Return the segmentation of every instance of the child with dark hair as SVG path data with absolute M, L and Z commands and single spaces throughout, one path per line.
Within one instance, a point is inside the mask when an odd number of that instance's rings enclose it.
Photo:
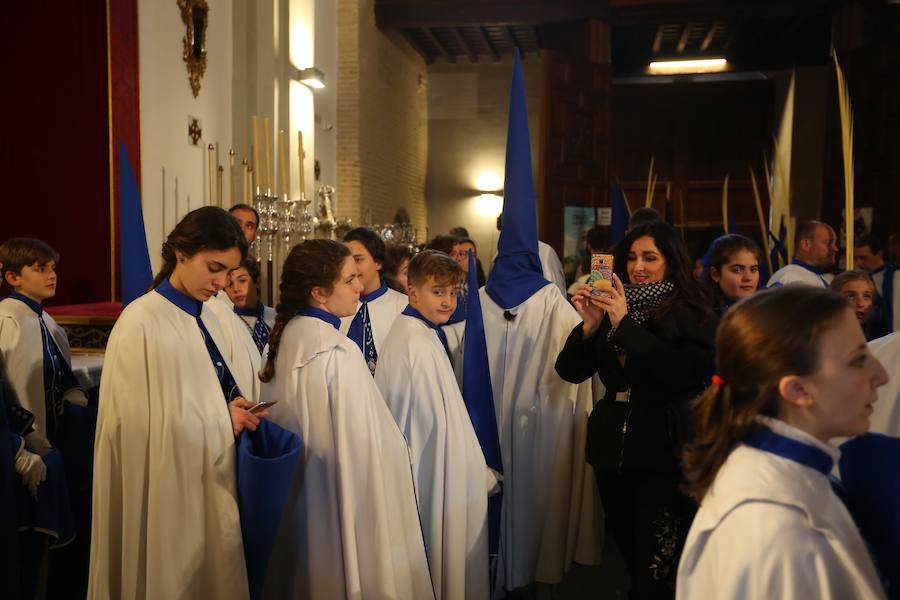
M 63 439 L 63 418 L 67 402 L 80 407 L 87 406 L 88 400 L 72 371 L 68 340 L 65 333 L 43 309 L 43 302 L 54 297 L 56 292 L 58 253 L 43 241 L 31 238 L 12 238 L 0 245 L 3 287 L 11 291 L 8 297 L 0 302 L 0 354 L 4 363 L 9 395 L 7 399 L 17 421 L 17 433 L 24 434 L 14 451 L 15 469 L 29 495 L 19 493 L 19 537 L 23 592 L 27 595 L 36 594 L 46 585 L 47 572 L 41 576 L 39 566 L 47 559 L 47 549 L 68 543 L 74 535 L 62 457 L 56 448 Z
M 880 320 L 872 319 L 879 299 L 878 291 L 872 278 L 867 272 L 853 271 L 846 271 L 836 276 L 829 286 L 833 290 L 837 291 L 846 298 L 865 333 L 867 340 L 871 340 L 890 334 L 890 330 L 885 328 Z
M 259 265 L 255 259 L 248 257 L 241 264 L 231 275 L 230 284 L 224 289 L 234 305 L 234 311 L 247 325 L 250 331 L 254 342 L 261 354 L 268 341 L 275 319 L 275 310 L 261 302 L 258 295 L 260 272 Z
M 708 261 L 702 280 L 705 284 L 713 304 L 713 310 L 720 316 L 735 302 L 756 292 L 760 282 L 759 266 L 761 255 L 760 249 L 753 240 L 738 234 L 729 234 L 717 238 L 712 244 L 707 254 Z
M 435 250 L 425 250 L 412 259 L 409 270 L 409 304 L 395 322 L 385 342 L 375 380 L 397 423 L 409 442 L 419 501 L 418 506 L 435 589 L 441 599 L 487 598 L 489 594 L 487 532 L 487 496 L 497 479 L 488 469 L 450 361 L 447 337 L 442 328 L 454 312 L 465 274 L 453 258 Z
M 354 314 L 363 285 L 354 258 L 346 246 L 333 240 L 307 240 L 293 248 L 284 263 L 275 325 L 271 334 L 265 365 L 261 374 L 263 399 L 280 401 L 272 410 L 274 422 L 302 436 L 305 453 L 303 467 L 298 469 L 293 494 L 279 524 L 279 535 L 267 570 L 266 594 L 280 598 L 434 598 L 418 515 L 408 447 L 370 373 L 357 346 L 338 331 L 340 319 Z
M 386 258 L 381 271 L 381 277 L 388 285 L 392 289 L 405 295 L 407 294 L 407 285 L 408 281 L 407 277 L 409 264 L 414 254 L 407 245 L 395 244 L 389 244 L 386 244 Z
M 380 275 L 387 259 L 385 243 L 371 228 L 359 227 L 348 232 L 343 239 L 344 243 L 350 250 L 356 265 L 363 288 L 355 314 L 342 319 L 341 332 L 346 334 L 362 351 L 370 371 L 374 375 L 377 363 L 379 350 L 395 319 L 407 304 L 407 299 L 405 295 L 390 288 Z
M 100 403 L 95 444 L 92 542 L 88 598 L 197 598 L 246 599 L 249 594 L 237 500 L 235 437 L 244 429 L 255 430 L 266 411 L 250 413 L 254 403 L 247 399 L 229 354 L 225 329 L 207 302 L 227 285 L 228 278 L 246 256 L 248 244 L 236 220 L 220 207 L 202 207 L 187 214 L 173 229 L 162 246 L 162 265 L 150 291 L 127 306 L 117 321 L 109 338 L 100 389 Z

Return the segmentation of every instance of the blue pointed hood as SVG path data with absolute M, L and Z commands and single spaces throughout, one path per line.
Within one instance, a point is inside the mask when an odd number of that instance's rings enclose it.
M 131 161 L 124 144 L 120 144 L 120 212 L 119 217 L 121 248 L 121 291 L 123 307 L 145 293 L 153 280 L 153 275 L 150 261 L 138 184 L 132 168 Z
M 524 83 L 519 52 L 516 48 L 513 74 L 510 92 L 508 130 L 507 138 L 502 227 L 498 243 L 498 253 L 486 284 L 486 291 L 493 301 L 506 310 L 521 304 L 549 282 L 544 278 L 538 250 L 536 203 L 532 174 L 530 141 Z

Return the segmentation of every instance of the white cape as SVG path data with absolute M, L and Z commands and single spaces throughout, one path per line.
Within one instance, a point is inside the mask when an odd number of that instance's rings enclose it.
M 368 307 L 376 352 L 380 355 L 385 340 L 395 320 L 408 304 L 408 296 L 389 288 L 384 294 L 376 299 L 369 302 Z M 355 316 L 354 312 L 354 316 L 342 318 L 340 332 L 346 335 Z M 357 312 L 362 305 L 360 301 L 357 305 Z
M 519 306 L 507 311 L 493 302 L 484 288 L 480 291 L 490 369 L 504 465 L 503 513 L 499 583 L 509 590 L 535 582 L 558 583 L 572 560 L 587 565 L 599 564 L 602 547 L 602 515 L 593 471 L 585 463 L 585 449 L 588 417 L 594 405 L 590 380 L 576 385 L 565 381 L 555 372 L 555 361 L 570 332 L 581 320 L 555 285 L 547 284 Z M 516 315 L 511 321 L 504 317 L 505 311 Z
M 38 315 L 22 301 L 10 297 L 0 301 L 0 349 L 6 369 L 6 378 L 10 385 L 14 396 L 13 401 L 33 414 L 35 418 L 34 428 L 46 436 L 46 415 L 44 391 L 42 338 Z M 41 317 L 58 347 L 63 358 L 71 365 L 71 359 L 67 335 L 44 310 Z
M 743 444 L 733 450 L 719 471 L 693 522 L 685 544 L 677 575 L 677 595 L 678 599 L 833 598 L 884 598 L 884 593 L 870 556 L 855 524 L 843 503 L 832 491 L 828 476 L 796 462 Z M 809 443 L 807 439 L 796 436 L 797 430 L 768 418 L 767 423 L 779 434 Z
M 882 363 L 890 377 L 889 381 L 877 390 L 878 400 L 874 405 L 874 411 L 870 418 L 870 431 L 897 437 L 900 437 L 900 332 L 896 332 L 890 335 L 869 342 L 869 348 L 873 355 Z
M 101 382 L 94 462 L 93 517 L 88 599 L 126 598 L 136 600 L 213 598 L 242 600 L 249 597 L 236 492 L 235 447 L 229 410 L 196 320 L 156 292 L 150 292 L 130 304 L 119 317 L 109 339 Z M 205 305 L 200 316 L 220 351 L 226 343 L 216 316 Z
M 434 597 L 418 515 L 408 447 L 373 380 L 357 346 L 329 324 L 313 317 L 299 316 L 291 320 L 284 329 L 276 358 L 274 379 L 262 386 L 262 400 L 279 400 L 270 410 L 272 421 L 300 435 L 304 444 L 304 462 L 282 518 L 266 577 L 264 597 L 317 599 L 368 598 L 426 599 Z
M 375 380 L 396 421 L 409 443 L 415 477 L 419 511 L 437 600 L 487 599 L 490 594 L 488 570 L 487 523 L 487 496 L 497 480 L 487 466 L 446 352 L 435 331 L 415 317 L 400 315 L 395 321 L 379 359 Z
M 213 297 L 205 303 L 212 311 L 218 319 L 224 338 L 224 344 L 218 348 L 232 369 L 232 374 L 244 398 L 253 402 L 258 401 L 261 382 L 258 378 L 258 374 L 261 369 L 262 358 L 250 332 L 243 319 L 233 311 L 233 306 L 223 301 L 221 295 Z

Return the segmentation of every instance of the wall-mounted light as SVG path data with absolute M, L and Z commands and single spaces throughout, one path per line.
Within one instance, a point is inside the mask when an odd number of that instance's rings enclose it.
M 651 74 L 669 75 L 680 74 L 709 73 L 714 73 L 728 70 L 728 63 L 726 59 L 721 57 L 715 57 L 709 58 L 685 60 L 676 60 L 654 61 L 649 64 L 648 71 Z
M 296 79 L 311 88 L 317 89 L 321 89 L 325 87 L 325 78 L 322 71 L 314 67 L 308 67 L 297 72 Z
M 498 190 L 494 193 L 483 193 L 476 197 L 476 209 L 480 215 L 487 217 L 495 218 L 502 213 L 503 203 L 502 190 Z

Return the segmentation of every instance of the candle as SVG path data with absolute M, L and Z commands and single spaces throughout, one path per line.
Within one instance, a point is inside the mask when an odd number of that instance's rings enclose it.
M 299 188 L 301 196 L 305 194 L 305 171 L 304 164 L 305 154 L 303 144 L 303 132 L 298 130 L 298 146 L 299 168 L 298 183 L 299 181 Z
M 258 125 L 257 118 L 255 115 L 251 117 L 252 141 L 252 166 L 253 172 L 252 187 L 252 191 L 258 190 L 260 186 L 259 175 L 259 155 L 258 151 L 259 147 L 258 142 Z
M 235 152 L 232 147 L 229 151 L 229 169 L 230 167 L 229 176 L 229 193 L 230 204 L 235 205 L 237 196 L 236 192 L 237 182 L 237 175 L 235 165 Z
M 250 190 L 248 189 L 249 183 L 248 181 L 249 171 L 248 163 L 246 159 L 242 159 L 242 184 L 241 191 L 240 202 L 245 203 L 249 203 Z
M 264 133 L 264 144 L 265 178 L 264 185 L 267 190 L 267 193 L 271 194 L 272 186 L 272 168 L 270 156 L 270 136 L 269 131 L 270 129 L 268 117 L 264 117 L 263 121 Z
M 213 144 L 208 144 L 208 168 L 209 198 L 209 205 L 213 205 L 214 201 L 213 191 L 214 183 L 214 172 L 213 167 L 214 153 L 214 149 L 215 149 Z
M 222 208 L 223 204 L 223 192 L 224 184 L 223 180 L 224 176 L 224 167 L 220 165 L 217 167 L 216 190 L 216 205 Z
M 279 164 L 279 172 L 280 192 L 283 197 L 289 197 L 288 182 L 287 153 L 286 145 L 285 131 L 283 130 L 279 130 L 278 144 Z

